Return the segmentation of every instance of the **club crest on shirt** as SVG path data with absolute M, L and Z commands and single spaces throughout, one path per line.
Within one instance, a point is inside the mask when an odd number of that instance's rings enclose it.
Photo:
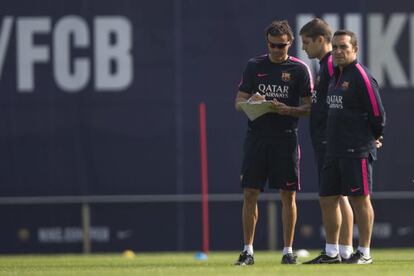
M 343 90 L 347 90 L 349 87 L 349 82 L 345 81 L 344 81 L 341 86 Z
M 282 72 L 281 80 L 285 82 L 289 82 L 291 79 L 291 74 L 287 72 Z

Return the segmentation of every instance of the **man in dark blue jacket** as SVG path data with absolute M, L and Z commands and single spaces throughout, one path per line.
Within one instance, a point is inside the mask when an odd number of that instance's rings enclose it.
M 327 155 L 322 172 L 322 181 L 320 191 L 320 200 L 326 234 L 326 251 L 316 258 L 308 262 L 308 264 L 323 263 L 337 263 L 341 261 L 338 251 L 339 228 L 341 224 L 339 205 L 340 195 L 348 195 L 354 209 L 354 213 L 359 233 L 359 245 L 356 251 L 346 263 L 367 264 L 373 263 L 370 253 L 370 246 L 374 217 L 374 213 L 370 199 L 370 193 L 372 189 L 372 165 L 376 157 L 376 141 L 381 139 L 385 122 L 385 112 L 379 95 L 377 82 L 363 66 L 356 60 L 358 49 L 357 40 L 354 33 L 346 30 L 340 30 L 334 33 L 332 44 L 333 48 L 332 55 L 336 67 L 328 89 L 327 102 L 329 106 L 327 126 Z
M 310 131 L 312 143 L 314 150 L 318 173 L 319 189 L 322 181 L 322 171 L 326 156 L 327 136 L 326 132 L 327 128 L 327 120 L 329 107 L 326 101 L 329 83 L 334 73 L 334 66 L 332 60 L 332 46 L 331 42 L 332 36 L 332 31 L 330 26 L 323 19 L 315 18 L 303 26 L 300 31 L 300 35 L 302 40 L 302 47 L 310 59 L 315 58 L 319 60 L 319 70 L 316 76 L 315 87 L 312 97 L 312 101 L 310 117 Z M 339 202 L 342 220 L 339 237 L 339 254 L 342 259 L 349 259 L 353 251 L 352 242 L 352 238 L 354 219 L 352 209 L 347 196 L 341 196 Z

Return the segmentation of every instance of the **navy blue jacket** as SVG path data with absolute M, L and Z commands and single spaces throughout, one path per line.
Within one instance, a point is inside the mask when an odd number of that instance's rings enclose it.
M 320 63 L 319 71 L 316 78 L 315 85 L 315 89 L 312 95 L 312 102 L 310 116 L 310 133 L 313 147 L 317 151 L 321 151 L 325 150 L 327 141 L 326 134 L 327 116 L 329 107 L 326 100 L 328 89 L 329 84 L 332 77 L 334 73 L 334 67 L 332 61 L 332 56 L 330 51 L 320 60 L 319 65 Z
M 327 103 L 329 107 L 327 125 L 327 155 L 341 157 L 354 157 L 365 158 L 371 155 L 375 160 L 376 156 L 375 140 L 383 135 L 385 123 L 385 112 L 380 97 L 378 89 L 378 84 L 365 67 L 359 64 L 356 60 L 341 70 L 339 68 L 335 68 L 333 77 L 329 85 L 327 99 Z

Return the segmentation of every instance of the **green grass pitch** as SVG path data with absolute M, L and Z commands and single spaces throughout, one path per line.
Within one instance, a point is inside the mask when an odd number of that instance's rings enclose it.
M 238 252 L 211 252 L 206 260 L 202 261 L 194 259 L 194 253 L 136 253 L 134 257 L 127 258 L 120 254 L 69 255 L 65 254 L 49 255 L 0 255 L 0 275 L 14 275 L 18 276 L 35 275 L 48 275 L 52 276 L 67 275 L 83 276 L 98 275 L 166 275 L 170 276 L 195 275 L 199 276 L 212 275 L 262 276 L 267 275 L 303 275 L 307 276 L 318 275 L 331 275 L 335 276 L 346 275 L 374 275 L 378 276 L 387 275 L 414 275 L 414 249 L 373 249 L 372 253 L 374 261 L 373 265 L 280 265 L 281 252 L 256 251 L 255 256 L 256 265 L 240 267 L 232 265 L 238 256 Z M 310 258 L 299 258 L 300 263 L 318 255 L 318 251 L 311 251 Z

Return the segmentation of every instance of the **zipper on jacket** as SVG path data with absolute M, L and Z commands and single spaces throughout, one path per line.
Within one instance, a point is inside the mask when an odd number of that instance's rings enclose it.
M 335 85 L 335 89 L 339 88 L 338 87 L 338 85 L 341 79 L 343 70 L 344 69 L 340 70 L 340 73 L 337 81 Z

